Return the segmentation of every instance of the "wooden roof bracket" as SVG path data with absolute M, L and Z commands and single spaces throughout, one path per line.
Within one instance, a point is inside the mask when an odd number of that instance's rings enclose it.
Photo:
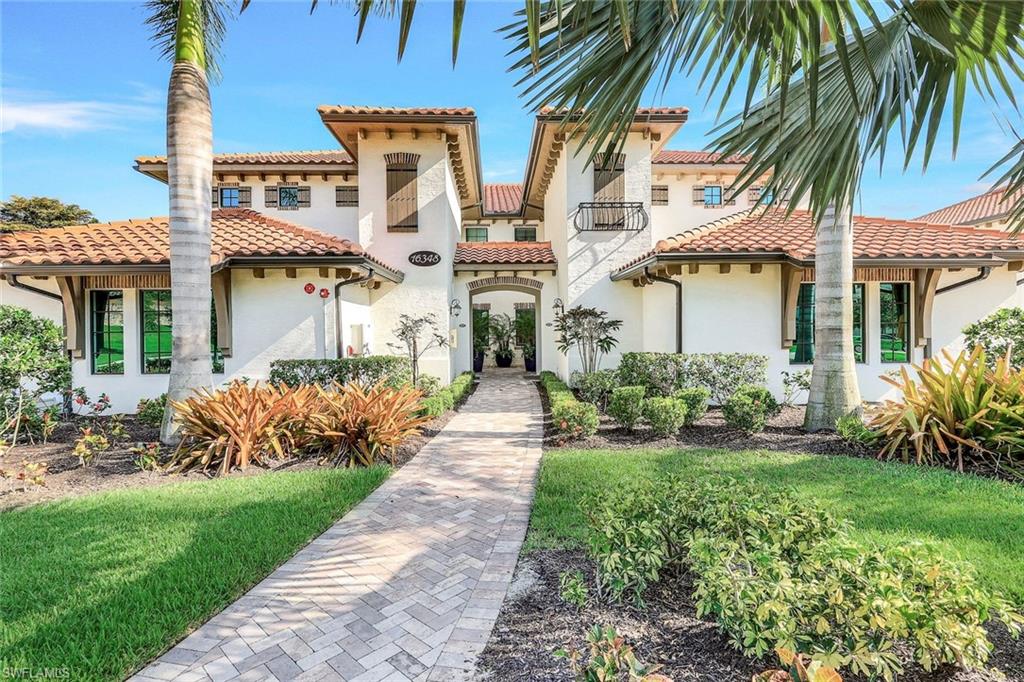
M 62 300 L 64 312 L 66 330 L 67 348 L 73 358 L 84 358 L 85 312 L 84 280 L 82 276 L 70 275 L 72 276 L 58 276 L 56 279 Z
M 781 346 L 785 349 L 792 347 L 796 341 L 796 310 L 802 275 L 802 269 L 788 263 L 783 263 L 781 267 Z
M 916 323 L 915 346 L 929 348 L 932 335 L 932 314 L 934 300 L 942 269 L 936 268 L 914 270 L 915 315 Z

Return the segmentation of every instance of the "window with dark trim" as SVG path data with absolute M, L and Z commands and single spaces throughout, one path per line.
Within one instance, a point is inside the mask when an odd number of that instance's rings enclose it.
M 669 203 L 669 191 L 667 185 L 652 185 L 652 198 L 651 196 L 652 205 L 657 206 L 667 206 Z
M 466 234 L 464 239 L 468 242 L 484 242 L 488 241 L 488 227 L 465 227 Z
M 713 185 L 711 186 L 705 186 L 703 189 L 704 207 L 713 207 L 721 206 L 723 202 L 722 187 Z
M 336 207 L 358 207 L 358 187 L 354 186 L 336 186 L 335 190 L 336 198 Z
M 140 327 L 142 363 L 142 374 L 163 374 L 170 372 L 172 345 L 171 291 L 167 290 L 140 290 Z
M 418 232 L 418 217 L 417 172 L 419 155 L 411 153 L 392 153 L 384 155 L 386 166 L 387 211 L 387 229 L 393 232 Z
M 537 228 L 530 226 L 518 226 L 514 228 L 514 240 L 517 242 L 537 242 Z
M 123 290 L 94 290 L 90 292 L 91 326 L 91 373 L 96 374 L 124 374 L 124 325 Z
M 239 205 L 239 187 L 219 187 L 219 200 L 220 206 L 225 208 L 238 207 Z
M 282 184 L 274 186 L 266 186 L 264 202 L 265 207 L 283 210 L 296 210 L 300 208 L 307 208 L 311 206 L 311 187 L 292 184 Z
M 220 207 L 225 208 L 247 208 L 251 206 L 251 187 L 245 186 L 240 186 L 236 183 L 227 183 L 218 185 L 212 187 L 212 207 L 216 208 Z
M 880 344 L 882 362 L 891 363 L 903 363 L 910 362 L 910 283 L 880 283 L 879 288 Z
M 814 361 L 815 339 L 815 284 L 802 282 L 798 296 L 796 312 L 796 340 L 790 348 L 790 364 L 810 364 Z M 864 325 L 865 315 L 865 284 L 856 282 L 853 286 L 853 338 L 855 363 L 865 363 Z
M 215 374 L 221 374 L 225 371 L 223 354 L 217 342 L 217 336 L 218 332 L 216 310 L 213 300 L 211 298 L 211 321 L 210 328 L 211 354 L 212 372 Z

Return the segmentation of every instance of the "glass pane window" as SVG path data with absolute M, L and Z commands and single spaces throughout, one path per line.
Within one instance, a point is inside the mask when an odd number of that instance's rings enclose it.
M 211 300 L 211 321 L 210 330 L 212 371 L 216 374 L 222 374 L 224 371 L 224 357 L 217 343 L 217 321 L 215 305 Z
M 488 228 L 484 227 L 466 227 L 466 242 L 484 242 L 488 241 Z
M 905 363 L 910 361 L 910 283 L 880 283 L 880 341 L 882 362 Z
M 765 205 L 769 205 L 773 203 L 774 197 L 773 191 L 767 188 L 763 188 L 760 192 L 760 203 Z
M 704 189 L 704 200 L 705 206 L 718 206 L 722 205 L 722 186 L 706 186 Z
M 796 313 L 796 341 L 790 348 L 790 364 L 808 364 L 813 362 L 815 342 L 815 288 L 813 283 L 802 283 L 799 290 Z M 864 332 L 865 308 L 865 284 L 856 282 L 853 286 L 853 337 L 855 361 L 861 363 L 865 361 Z
M 279 187 L 278 190 L 279 194 L 278 205 L 281 208 L 297 208 L 299 204 L 299 191 L 298 187 Z
M 123 292 L 119 290 L 95 290 L 90 293 L 91 313 L 91 370 L 93 374 L 124 374 L 124 341 Z
M 514 232 L 514 240 L 518 242 L 537 242 L 537 231 L 536 227 L 515 227 Z
M 140 294 L 140 311 L 142 362 L 142 372 L 148 374 L 170 373 L 172 340 L 171 333 L 171 293 L 167 290 L 142 290 Z
M 239 207 L 239 187 L 221 187 L 219 191 L 220 191 L 219 203 L 222 208 Z

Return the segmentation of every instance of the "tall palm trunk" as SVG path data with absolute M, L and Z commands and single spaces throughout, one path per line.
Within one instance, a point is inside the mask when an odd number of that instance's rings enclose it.
M 167 146 L 170 211 L 170 255 L 172 314 L 172 354 L 167 406 L 161 429 L 161 440 L 169 444 L 179 439 L 170 400 L 183 400 L 195 389 L 212 385 L 212 373 L 210 335 L 211 286 L 210 260 L 211 242 L 212 122 L 210 97 L 205 67 L 204 40 L 199 3 L 204 0 L 181 0 L 179 8 L 174 66 L 170 77 L 167 108 Z
M 815 342 L 812 378 L 805 418 L 805 428 L 811 431 L 835 428 L 837 419 L 859 408 L 861 401 L 855 368 L 853 340 L 853 238 L 852 210 L 849 206 L 838 209 L 831 204 L 817 228 L 815 256 Z

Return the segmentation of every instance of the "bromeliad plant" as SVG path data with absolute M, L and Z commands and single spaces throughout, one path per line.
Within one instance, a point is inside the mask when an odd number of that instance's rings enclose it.
M 986 353 L 979 344 L 969 354 L 965 351 L 954 358 L 948 351 L 913 368 L 916 377 L 912 378 L 906 368 L 901 368 L 898 378 L 880 377 L 903 392 L 902 400 L 888 400 L 869 411 L 868 427 L 879 434 L 883 444 L 878 457 L 957 469 L 977 468 L 1016 478 L 1024 477 L 1024 369 L 1012 369 L 1008 352 L 991 367 L 986 364 Z

